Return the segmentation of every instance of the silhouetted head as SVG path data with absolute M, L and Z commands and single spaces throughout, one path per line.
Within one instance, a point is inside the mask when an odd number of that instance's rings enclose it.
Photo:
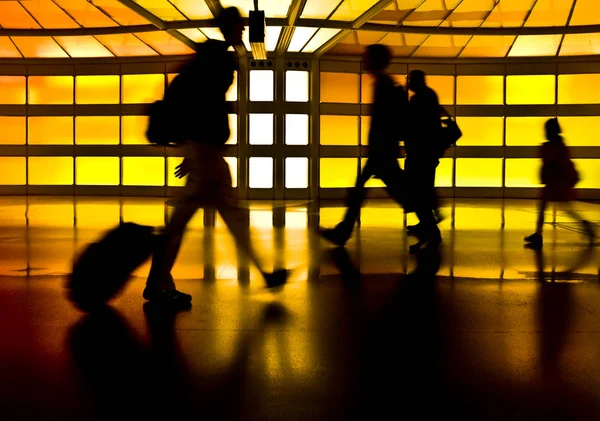
M 408 75 L 407 82 L 408 88 L 414 92 L 417 92 L 423 89 L 426 85 L 426 77 L 425 73 L 421 70 L 412 70 Z
M 378 73 L 382 71 L 387 68 L 391 60 L 391 53 L 388 47 L 384 45 L 380 44 L 374 44 L 366 47 L 365 52 L 363 58 L 365 65 L 367 71 L 372 74 Z
M 231 45 L 238 45 L 242 44 L 242 36 L 244 31 L 244 27 L 241 15 L 239 11 L 236 7 L 228 7 L 222 9 L 218 16 L 216 18 L 216 23 L 225 38 L 225 41 Z
M 557 118 L 551 118 L 546 121 L 544 126 L 545 130 L 546 138 L 550 140 L 558 138 L 562 131 L 561 129 Z

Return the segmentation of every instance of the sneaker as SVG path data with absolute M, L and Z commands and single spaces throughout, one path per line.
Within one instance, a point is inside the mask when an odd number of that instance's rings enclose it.
M 413 236 L 418 236 L 419 232 L 420 233 L 421 226 L 420 222 L 419 224 L 407 226 L 407 234 Z
M 543 244 L 543 237 L 542 235 L 538 233 L 534 233 L 534 234 L 528 236 L 524 238 L 524 240 L 525 242 L 530 244 L 539 245 Z
M 409 246 L 409 254 L 415 254 L 432 246 L 437 246 L 442 240 L 441 235 L 438 230 L 438 232 L 428 237 L 423 238 L 417 243 Z
M 274 288 L 279 287 L 285 285 L 289 276 L 290 271 L 285 269 L 281 269 L 275 271 L 272 273 L 263 274 L 268 288 Z
M 337 228 L 326 228 L 328 229 L 321 228 L 319 231 L 320 236 L 332 243 L 338 246 L 343 247 L 348 240 L 350 236 L 343 233 L 340 229 L 336 227 Z

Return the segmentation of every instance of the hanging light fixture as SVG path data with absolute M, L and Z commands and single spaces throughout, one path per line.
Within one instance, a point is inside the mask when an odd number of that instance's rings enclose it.
M 254 4 L 255 10 L 249 12 L 249 39 L 252 53 L 254 60 L 267 60 L 267 52 L 265 42 L 266 25 L 265 12 L 258 9 L 258 0 L 254 0 Z

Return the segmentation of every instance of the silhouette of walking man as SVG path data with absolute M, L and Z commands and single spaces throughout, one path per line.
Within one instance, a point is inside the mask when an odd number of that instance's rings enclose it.
M 190 306 L 191 296 L 178 291 L 170 273 L 176 259 L 186 226 L 199 207 L 213 207 L 220 213 L 242 251 L 246 252 L 261 271 L 268 287 L 281 286 L 287 281 L 288 271 L 283 269 L 271 273 L 265 272 L 251 244 L 249 226 L 249 211 L 239 205 L 237 193 L 233 187 L 230 169 L 223 155 L 223 148 L 230 135 L 226 94 L 232 83 L 237 66 L 233 55 L 227 50 L 231 46 L 241 44 L 244 27 L 239 10 L 233 6 L 221 10 L 216 22 L 226 41 L 209 40 L 197 46 L 197 53 L 173 81 L 165 96 L 165 100 L 174 106 L 172 126 L 179 139 L 185 139 L 184 146 L 185 159 L 176 170 L 176 177 L 188 176 L 183 195 L 178 202 L 155 251 L 151 269 L 143 295 L 146 300 L 163 302 L 176 308 Z
M 437 225 L 436 217 L 440 220 L 437 195 L 435 191 L 435 180 L 436 168 L 439 163 L 439 150 L 437 146 L 441 132 L 441 114 L 444 112 L 439 103 L 437 95 L 426 83 L 425 73 L 420 70 L 413 70 L 408 75 L 407 86 L 414 94 L 409 100 L 407 113 L 405 147 L 406 155 L 405 170 L 414 193 L 413 200 L 416 208 L 429 209 L 430 217 L 419 217 L 419 224 L 409 228 L 409 232 L 416 234 L 420 240 L 413 248 L 418 248 L 441 241 L 441 235 Z
M 351 235 L 363 203 L 365 194 L 364 187 L 366 182 L 373 176 L 380 178 L 384 183 L 389 194 L 400 206 L 405 206 L 409 195 L 406 176 L 398 163 L 398 144 L 403 128 L 401 122 L 406 109 L 407 99 L 404 89 L 395 85 L 393 80 L 386 70 L 391 60 L 391 53 L 386 46 L 379 44 L 367 46 L 363 57 L 366 69 L 375 79 L 374 95 L 371 111 L 371 123 L 368 140 L 368 159 L 347 199 L 347 208 L 344 218 L 336 227 L 329 229 L 321 229 L 320 234 L 329 241 L 339 246 L 344 246 Z M 415 204 L 417 216 L 424 226 L 435 225 L 432 212 Z

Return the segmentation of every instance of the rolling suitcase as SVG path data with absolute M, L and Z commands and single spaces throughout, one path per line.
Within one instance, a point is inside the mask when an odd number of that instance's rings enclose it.
M 134 270 L 151 257 L 155 246 L 157 237 L 153 232 L 153 227 L 140 225 L 128 222 L 121 224 L 107 233 L 104 237 L 87 247 L 74 263 L 72 272 L 69 276 L 67 283 L 68 297 L 81 311 L 90 312 L 101 308 L 121 291 Z

